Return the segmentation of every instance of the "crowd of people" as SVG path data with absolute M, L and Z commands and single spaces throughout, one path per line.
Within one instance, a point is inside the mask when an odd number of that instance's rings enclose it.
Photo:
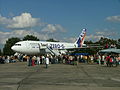
M 84 63 L 93 64 L 106 65 L 107 67 L 118 66 L 120 63 L 120 56 L 118 55 L 113 55 L 115 54 L 109 55 L 100 54 L 94 55 L 79 55 L 75 56 L 77 55 L 71 56 L 73 55 L 68 55 L 54 56 L 49 54 L 45 55 L 37 56 L 33 56 L 21 55 L 22 54 L 15 56 L 0 56 L 0 62 L 1 64 L 10 63 L 14 63 L 19 61 L 20 62 L 27 62 L 28 67 L 29 66 L 33 66 L 43 64 L 47 65 L 46 66 L 47 69 L 48 67 L 48 65 L 51 64 L 67 64 L 74 65 L 78 65 L 78 63 Z
M 0 64 L 10 63 L 14 63 L 17 62 L 17 56 L 0 56 Z
M 120 56 L 115 54 L 104 54 L 106 55 L 102 54 L 104 55 L 98 55 L 98 58 L 96 59 L 99 65 L 106 65 L 108 67 L 118 66 L 120 63 Z

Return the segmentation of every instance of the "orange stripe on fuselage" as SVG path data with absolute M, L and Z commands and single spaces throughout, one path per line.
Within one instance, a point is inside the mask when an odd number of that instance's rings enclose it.
M 80 43 L 80 47 L 82 47 L 82 43 L 86 35 L 86 31 Z

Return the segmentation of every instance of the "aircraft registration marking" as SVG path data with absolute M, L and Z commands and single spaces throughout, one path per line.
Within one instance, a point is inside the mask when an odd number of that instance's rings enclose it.
M 64 49 L 65 48 L 64 44 L 49 44 L 49 47 L 61 49 Z

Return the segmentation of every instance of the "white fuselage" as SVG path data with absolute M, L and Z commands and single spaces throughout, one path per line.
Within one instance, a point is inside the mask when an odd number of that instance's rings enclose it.
M 85 46 L 84 41 L 86 34 L 86 29 L 83 29 L 81 34 L 79 36 L 75 42 L 76 43 L 72 43 L 58 42 L 53 42 L 39 41 L 21 41 L 17 43 L 13 46 L 10 48 L 16 52 L 20 53 L 25 54 L 33 55 L 34 53 L 34 55 L 42 53 L 46 53 L 47 49 L 48 50 L 52 53 L 57 54 L 55 55 L 59 55 L 59 52 L 58 51 L 62 50 L 73 49 L 82 48 L 80 47 Z
M 63 50 L 72 48 L 76 48 L 77 46 L 77 44 L 71 43 L 57 42 L 52 42 L 38 41 L 21 41 L 17 43 L 13 46 L 12 45 L 12 50 L 14 50 L 16 52 L 24 54 L 29 54 L 30 55 L 43 53 L 46 48 L 47 50 L 47 47 L 52 48 L 50 49 Z

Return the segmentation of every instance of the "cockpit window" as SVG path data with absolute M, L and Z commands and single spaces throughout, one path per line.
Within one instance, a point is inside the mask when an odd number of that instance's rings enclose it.
M 15 46 L 21 46 L 21 44 L 15 44 Z

